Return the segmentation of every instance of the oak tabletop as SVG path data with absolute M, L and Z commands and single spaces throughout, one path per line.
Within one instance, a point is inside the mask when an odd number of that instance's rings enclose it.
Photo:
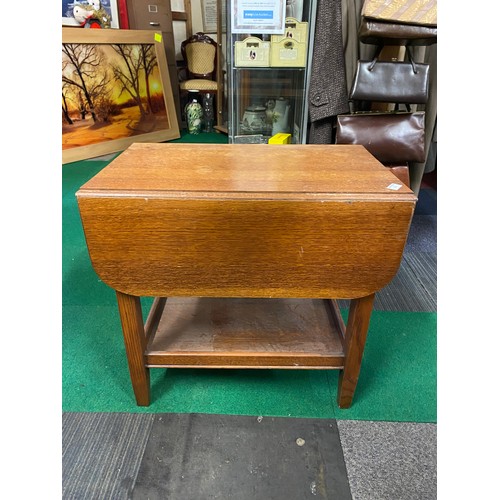
M 122 193 L 146 194 L 150 196 L 183 196 L 198 197 L 229 196 L 233 198 L 259 197 L 300 198 L 373 198 L 395 201 L 415 202 L 415 194 L 360 145 L 286 145 L 238 144 L 134 143 L 79 189 L 77 196 L 110 195 Z

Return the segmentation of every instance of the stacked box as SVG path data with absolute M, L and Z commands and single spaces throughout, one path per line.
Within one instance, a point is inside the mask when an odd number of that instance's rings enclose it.
M 235 67 L 270 67 L 270 42 L 264 41 L 257 37 L 248 37 L 243 40 L 235 42 Z
M 271 35 L 271 45 L 270 66 L 275 67 L 306 67 L 307 48 L 308 22 L 298 22 L 295 18 L 287 17 L 285 23 L 285 33 L 282 35 Z

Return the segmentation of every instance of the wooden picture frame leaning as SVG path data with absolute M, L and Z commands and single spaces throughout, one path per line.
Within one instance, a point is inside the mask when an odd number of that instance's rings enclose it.
M 161 33 L 147 30 L 130 30 L 62 28 L 62 164 L 121 151 L 134 142 L 160 142 L 176 139 L 180 137 L 168 67 Z

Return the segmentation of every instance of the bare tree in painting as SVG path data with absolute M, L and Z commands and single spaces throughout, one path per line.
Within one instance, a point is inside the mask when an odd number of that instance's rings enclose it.
M 62 110 L 64 119 L 66 120 L 69 125 L 70 125 L 74 124 L 69 114 L 68 98 L 66 93 L 65 92 L 64 84 L 63 83 L 62 98 Z
M 116 52 L 123 60 L 124 65 L 114 64 L 111 65 L 114 77 L 121 85 L 120 94 L 121 96 L 125 91 L 138 106 L 141 116 L 145 116 L 147 112 L 142 102 L 140 92 L 140 76 L 143 65 L 138 49 L 138 45 L 122 44 L 111 45 Z
M 81 120 L 85 120 L 85 117 L 87 113 L 87 105 L 83 97 L 82 92 L 75 87 L 63 81 L 62 88 L 62 109 L 64 118 L 68 124 L 72 125 L 74 122 L 70 115 L 70 103 L 73 103 L 73 108 L 77 107 L 79 111 Z
M 153 49 L 153 45 L 149 44 L 142 44 L 141 47 L 140 54 L 142 61 L 142 66 L 144 70 L 145 80 L 145 85 L 147 96 L 148 105 L 150 110 L 154 113 L 154 108 L 152 104 L 151 98 L 150 81 L 150 76 L 157 65 L 158 65 L 155 53 Z
M 62 86 L 62 110 L 64 119 L 66 120 L 68 124 L 72 125 L 73 121 L 70 116 L 69 111 L 69 103 L 70 99 L 69 94 L 71 91 L 71 86 L 67 83 L 63 81 Z M 63 60 L 63 74 L 69 62 Z
M 98 117 L 95 111 L 94 100 L 101 94 L 106 91 L 106 87 L 109 82 L 109 77 L 106 69 L 105 60 L 105 56 L 101 50 L 94 45 L 86 44 L 63 44 L 63 77 L 62 75 L 63 86 L 67 84 L 82 92 L 85 99 L 94 122 L 98 122 Z
M 109 86 L 105 89 L 103 89 L 97 94 L 93 98 L 94 108 L 97 115 L 101 121 L 107 122 L 111 121 L 111 116 L 116 113 L 116 105 L 113 101 L 111 97 L 111 87 Z

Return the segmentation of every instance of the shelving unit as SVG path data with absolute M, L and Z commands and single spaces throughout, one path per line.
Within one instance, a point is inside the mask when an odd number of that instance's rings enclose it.
M 305 0 L 298 21 L 308 23 L 307 37 L 303 45 L 305 52 L 305 64 L 290 65 L 284 58 L 282 66 L 271 58 L 272 49 L 276 55 L 275 42 L 272 35 L 260 33 L 239 34 L 233 32 L 233 14 L 231 10 L 231 2 L 228 2 L 227 19 L 227 35 L 228 107 L 228 135 L 229 143 L 267 143 L 268 139 L 277 131 L 291 134 L 291 144 L 302 144 L 306 142 L 307 128 L 307 94 L 309 78 L 309 68 L 313 47 L 314 21 L 316 13 L 316 0 Z M 255 62 L 238 60 L 237 44 L 246 40 L 256 40 L 266 45 L 268 63 L 258 66 Z M 287 120 L 284 119 L 285 111 L 280 115 L 277 111 L 278 100 L 280 108 L 286 110 Z M 249 117 L 254 117 L 258 115 L 257 121 L 249 122 Z M 283 123 L 278 128 L 276 124 L 280 116 Z M 292 42 L 301 43 L 297 40 L 290 38 Z M 287 17 L 287 27 L 291 18 Z

